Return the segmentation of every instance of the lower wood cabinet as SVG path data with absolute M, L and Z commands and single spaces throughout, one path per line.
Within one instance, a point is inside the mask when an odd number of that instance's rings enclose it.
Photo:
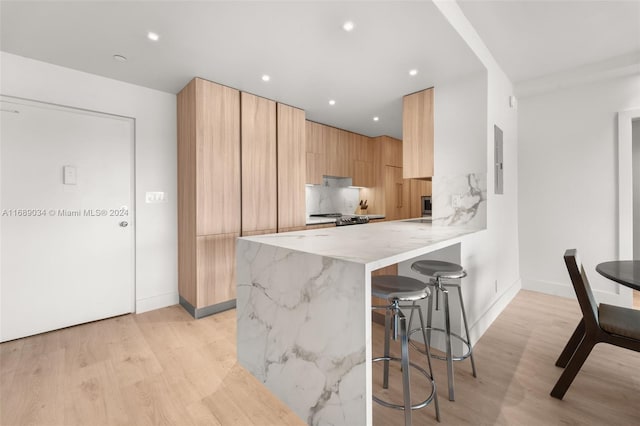
M 198 310 L 235 299 L 236 295 L 236 246 L 239 233 L 204 236 L 198 236 L 196 240 L 196 257 L 197 271 L 196 275 L 197 297 L 196 302 L 188 301 L 196 311 L 196 318 L 204 315 L 197 315 Z

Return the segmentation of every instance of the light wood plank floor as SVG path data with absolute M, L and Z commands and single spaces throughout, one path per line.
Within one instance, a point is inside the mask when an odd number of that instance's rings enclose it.
M 175 306 L 139 315 L 128 315 L 0 344 L 0 424 L 4 426 L 25 425 L 296 425 L 304 424 L 235 361 L 235 310 L 196 321 L 179 307 Z M 598 344 L 562 402 L 551 398 L 549 392 L 562 371 L 553 364 L 580 317 L 576 301 L 522 291 L 475 346 L 479 378 L 473 379 L 468 362 L 456 363 L 456 402 L 446 400 L 446 372 L 442 361 L 434 361 L 439 389 L 443 425 L 545 425 L 562 424 L 627 425 L 640 423 L 640 354 Z M 374 425 L 403 425 L 403 412 L 374 405 Z M 414 424 L 437 424 L 431 406 L 414 412 Z M 374 341 L 377 346 L 382 340 L 382 328 L 374 324 Z M 413 382 L 415 396 L 427 387 L 416 378 Z M 417 352 L 411 351 L 414 363 L 423 360 Z

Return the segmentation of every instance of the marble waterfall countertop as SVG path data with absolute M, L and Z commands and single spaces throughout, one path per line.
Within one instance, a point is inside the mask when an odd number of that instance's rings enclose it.
M 371 271 L 386 266 L 414 258 L 445 247 L 464 242 L 464 236 L 481 230 L 476 228 L 437 226 L 419 219 L 373 223 L 239 238 L 237 246 L 237 355 L 240 363 L 309 425 L 372 425 L 372 398 Z
M 459 226 L 440 226 L 434 225 L 420 218 L 396 221 L 380 222 L 349 226 L 245 237 L 240 238 L 269 245 L 367 265 L 369 270 L 374 270 L 436 250 L 438 245 L 445 243 L 441 246 L 451 245 L 453 239 L 483 230 L 478 228 Z

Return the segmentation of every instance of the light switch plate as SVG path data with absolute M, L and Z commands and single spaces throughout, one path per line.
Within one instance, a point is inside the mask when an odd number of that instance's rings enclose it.
M 73 166 L 64 166 L 63 169 L 63 184 L 68 185 L 76 185 L 77 183 L 77 168 Z
M 164 192 L 146 192 L 145 195 L 145 202 L 148 203 L 165 203 L 167 202 L 166 193 Z

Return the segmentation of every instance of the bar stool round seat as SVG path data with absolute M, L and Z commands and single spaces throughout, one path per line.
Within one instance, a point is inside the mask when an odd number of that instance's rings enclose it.
M 428 286 L 421 281 L 410 277 L 391 275 L 373 276 L 371 282 L 371 291 L 373 296 L 387 300 L 389 304 L 382 306 L 372 306 L 372 309 L 385 309 L 385 327 L 384 356 L 373 358 L 372 362 L 384 362 L 383 379 L 383 388 L 387 390 L 389 379 L 389 362 L 397 362 L 401 363 L 403 398 L 403 404 L 394 404 L 377 397 L 373 396 L 374 401 L 386 407 L 402 410 L 405 412 L 405 426 L 411 426 L 411 411 L 425 407 L 433 401 L 436 413 L 436 419 L 440 421 L 439 407 L 435 382 L 431 366 L 430 353 L 426 334 L 424 334 L 425 347 L 424 352 L 426 354 L 428 371 L 409 360 L 409 332 L 413 311 L 417 309 L 419 314 L 421 329 L 426 331 L 420 306 L 415 302 L 428 298 L 431 292 Z M 424 400 L 416 404 L 411 404 L 410 385 L 410 367 L 421 373 L 431 385 L 431 390 Z M 394 320 L 393 335 L 395 341 L 400 334 L 401 346 L 401 357 L 390 357 L 390 335 L 392 318 Z M 411 315 L 408 323 L 401 309 L 411 309 Z
M 371 290 L 373 296 L 380 298 L 390 300 L 397 299 L 400 301 L 409 301 L 411 302 L 427 298 L 430 294 L 430 288 L 423 282 L 414 278 L 404 276 L 392 275 L 383 275 L 381 276 L 373 276 Z
M 467 274 L 463 267 L 455 263 L 435 260 L 421 260 L 415 262 L 411 265 L 411 269 L 423 275 L 436 278 L 439 277 L 442 279 L 457 279 L 465 277 Z
M 431 301 L 428 306 L 426 333 L 426 338 L 430 343 L 424 347 L 431 345 L 431 335 L 433 331 L 444 333 L 445 337 L 445 356 L 431 355 L 433 357 L 447 362 L 447 368 L 449 395 L 451 401 L 455 401 L 454 385 L 453 362 L 470 358 L 473 376 L 477 377 L 467 320 L 461 289 L 459 284 L 447 281 L 463 278 L 467 276 L 465 269 L 460 265 L 450 262 L 435 260 L 421 260 L 413 263 L 411 269 L 429 278 L 426 285 L 431 288 L 435 294 L 436 310 L 439 310 L 439 296 L 442 295 L 444 307 L 444 328 L 436 328 L 432 326 L 432 315 L 433 309 Z M 458 294 L 466 338 L 451 331 L 450 319 L 449 292 L 449 287 L 456 287 Z M 461 342 L 468 349 L 462 354 L 458 356 L 453 355 L 451 342 L 452 338 Z M 420 330 L 416 329 L 409 332 L 410 336 Z M 415 342 L 410 340 L 412 344 Z

